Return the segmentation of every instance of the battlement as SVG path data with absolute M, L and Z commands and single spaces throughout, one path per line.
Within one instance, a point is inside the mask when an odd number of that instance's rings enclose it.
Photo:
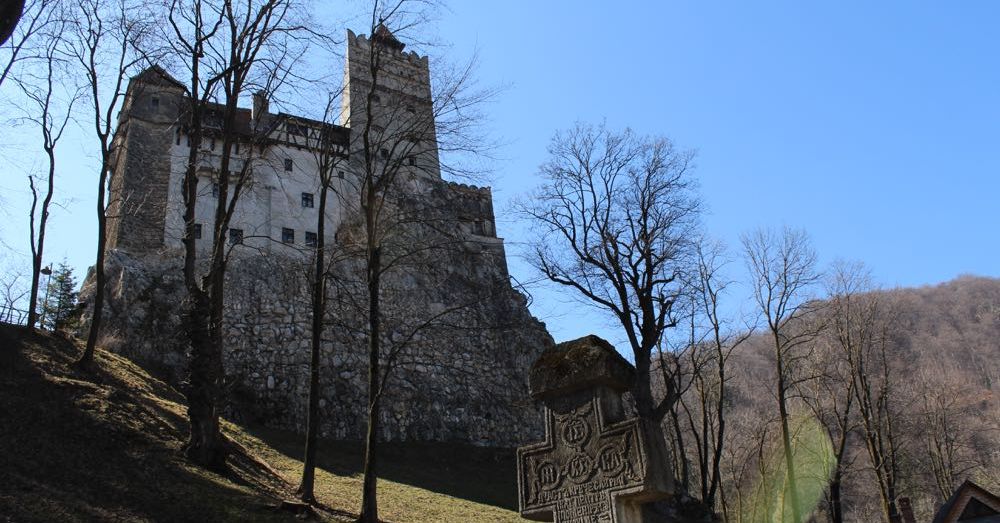
M 365 34 L 359 35 L 348 29 L 348 46 L 354 46 L 369 51 L 374 43 L 385 42 L 390 38 L 399 45 L 383 45 L 384 49 L 389 50 L 392 55 L 396 58 L 409 63 L 415 66 L 425 67 L 429 67 L 429 60 L 427 55 L 422 56 L 414 51 L 404 51 L 405 45 L 399 42 L 386 30 L 387 36 L 371 39 Z
M 489 186 L 478 186 L 456 182 L 442 180 L 449 188 L 454 190 L 472 195 L 483 197 L 488 197 L 492 200 L 491 187 Z

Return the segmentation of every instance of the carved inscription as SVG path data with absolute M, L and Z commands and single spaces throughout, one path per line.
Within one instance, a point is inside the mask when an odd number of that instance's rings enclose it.
M 644 462 L 637 445 L 639 426 L 636 419 L 616 424 L 609 428 L 602 427 L 598 420 L 598 413 L 595 402 L 589 402 L 572 412 L 561 416 L 551 413 L 553 440 L 548 447 L 522 453 L 521 462 L 524 507 L 530 509 L 547 508 L 553 512 L 557 523 L 612 523 L 613 519 L 613 496 L 615 492 L 640 485 Z

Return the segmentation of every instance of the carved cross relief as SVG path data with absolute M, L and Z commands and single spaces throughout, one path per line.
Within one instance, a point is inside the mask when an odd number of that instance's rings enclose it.
M 546 437 L 544 442 L 520 448 L 518 452 L 518 466 L 522 514 L 528 517 L 546 520 L 553 518 L 556 523 L 622 523 L 616 513 L 620 502 L 643 489 L 648 457 L 642 444 L 641 424 L 637 418 L 606 424 L 599 396 L 594 394 L 577 406 L 560 413 L 546 406 Z

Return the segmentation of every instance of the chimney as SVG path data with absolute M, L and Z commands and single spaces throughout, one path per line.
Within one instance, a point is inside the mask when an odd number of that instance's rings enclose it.
M 261 116 L 268 113 L 269 103 L 265 91 L 257 91 L 252 96 L 252 119 L 259 120 Z

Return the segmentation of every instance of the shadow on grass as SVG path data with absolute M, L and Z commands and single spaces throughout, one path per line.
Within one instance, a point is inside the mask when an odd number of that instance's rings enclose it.
M 74 371 L 69 366 L 81 351 L 71 342 L 47 333 L 30 334 L 22 328 L 0 325 L 0 442 L 0 513 L 19 521 L 155 520 L 160 521 L 289 521 L 295 518 L 269 509 L 274 500 L 266 496 L 269 480 L 258 478 L 251 462 L 234 471 L 248 487 L 240 488 L 228 479 L 188 465 L 179 452 L 188 427 L 177 407 L 168 402 L 181 399 L 175 391 L 146 375 L 131 363 L 100 351 L 96 365 L 89 371 Z
M 437 493 L 510 510 L 517 511 L 516 451 L 512 449 L 492 449 L 457 443 L 408 443 L 386 442 L 379 445 L 378 478 L 409 485 Z M 364 448 L 361 442 L 323 439 L 318 450 L 318 467 L 339 476 L 361 475 L 362 471 Z M 291 459 L 301 460 L 304 454 L 304 437 L 292 432 L 254 426 L 246 430 Z

